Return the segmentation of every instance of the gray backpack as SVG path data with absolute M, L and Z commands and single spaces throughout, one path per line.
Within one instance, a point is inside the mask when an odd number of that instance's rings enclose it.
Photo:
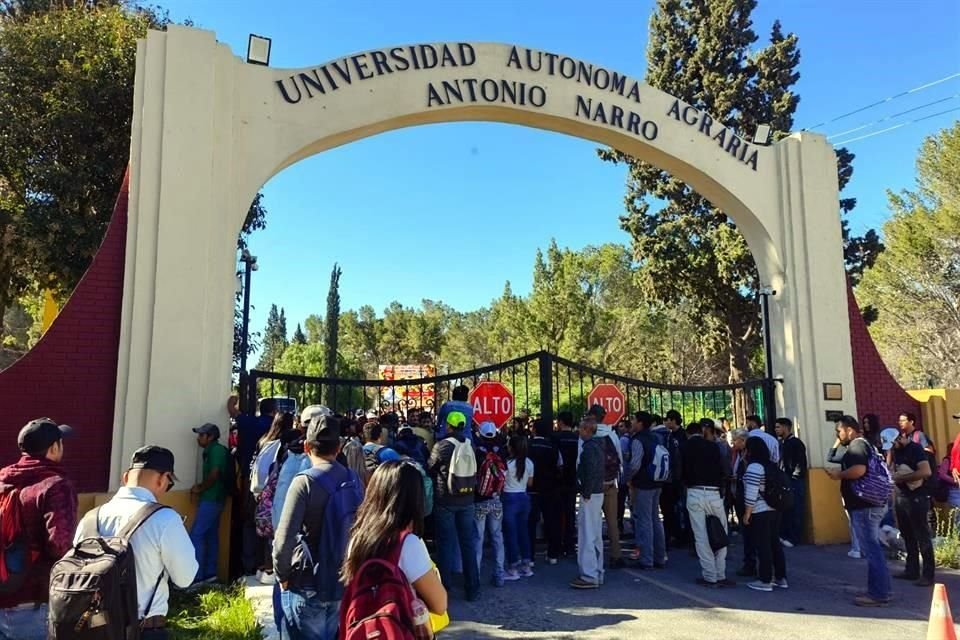
M 124 526 L 116 536 L 108 537 L 100 535 L 98 520 L 99 509 L 88 512 L 81 521 L 80 529 L 84 537 L 51 568 L 49 585 L 48 640 L 139 640 L 140 628 L 135 560 L 130 539 L 137 529 L 157 512 L 168 507 L 155 503 L 147 503 Z M 165 573 L 161 571 L 147 605 L 147 613 Z

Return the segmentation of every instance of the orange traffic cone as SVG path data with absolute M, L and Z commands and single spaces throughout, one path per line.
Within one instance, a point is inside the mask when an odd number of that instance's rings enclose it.
M 927 640 L 957 640 L 953 619 L 947 596 L 945 585 L 939 582 L 935 587 L 933 594 L 927 636 Z

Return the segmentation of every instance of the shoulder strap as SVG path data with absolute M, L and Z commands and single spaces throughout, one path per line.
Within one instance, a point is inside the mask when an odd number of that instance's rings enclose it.
M 152 590 L 151 595 L 144 610 L 144 619 L 149 616 L 150 611 L 157 592 L 162 581 L 165 576 L 165 569 L 162 569 Z M 142 619 L 141 622 L 142 625 Z
M 403 546 L 407 536 L 411 533 L 408 529 L 401 532 L 395 547 L 391 551 L 388 560 L 392 563 L 399 566 L 399 561 L 402 551 Z
M 129 540 L 139 527 L 143 524 L 158 511 L 170 508 L 155 502 L 145 504 L 137 513 L 131 518 L 117 534 L 117 537 L 127 540 Z

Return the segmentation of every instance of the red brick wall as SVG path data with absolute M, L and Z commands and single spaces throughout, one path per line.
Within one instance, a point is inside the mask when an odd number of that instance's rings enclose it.
M 890 373 L 882 359 L 869 333 L 852 289 L 848 284 L 848 308 L 857 402 L 858 418 L 870 413 L 878 415 L 881 426 L 896 426 L 898 417 L 901 412 L 908 411 L 916 415 L 920 427 L 921 416 L 920 403 L 906 393 Z
M 118 357 L 127 220 L 128 176 L 125 176 L 105 238 L 87 271 L 54 323 L 33 349 L 10 367 L 0 373 L 0 394 L 4 407 L 0 417 L 0 464 L 7 465 L 18 458 L 16 442 L 18 431 L 31 419 L 46 416 L 76 428 L 75 434 L 66 442 L 64 465 L 81 492 L 106 491 L 108 486 Z

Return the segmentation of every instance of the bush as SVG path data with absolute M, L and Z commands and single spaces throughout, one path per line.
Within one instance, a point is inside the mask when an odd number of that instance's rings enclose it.
M 942 509 L 937 512 L 937 519 L 936 536 L 934 542 L 934 547 L 936 566 L 956 569 L 960 568 L 960 532 L 957 525 L 957 520 L 960 515 L 960 509 L 952 508 L 950 509 Z
M 252 604 L 246 598 L 244 584 L 240 581 L 228 586 L 214 586 L 191 592 L 178 591 L 171 594 L 168 624 L 172 640 L 262 640 L 262 627 L 257 623 Z

